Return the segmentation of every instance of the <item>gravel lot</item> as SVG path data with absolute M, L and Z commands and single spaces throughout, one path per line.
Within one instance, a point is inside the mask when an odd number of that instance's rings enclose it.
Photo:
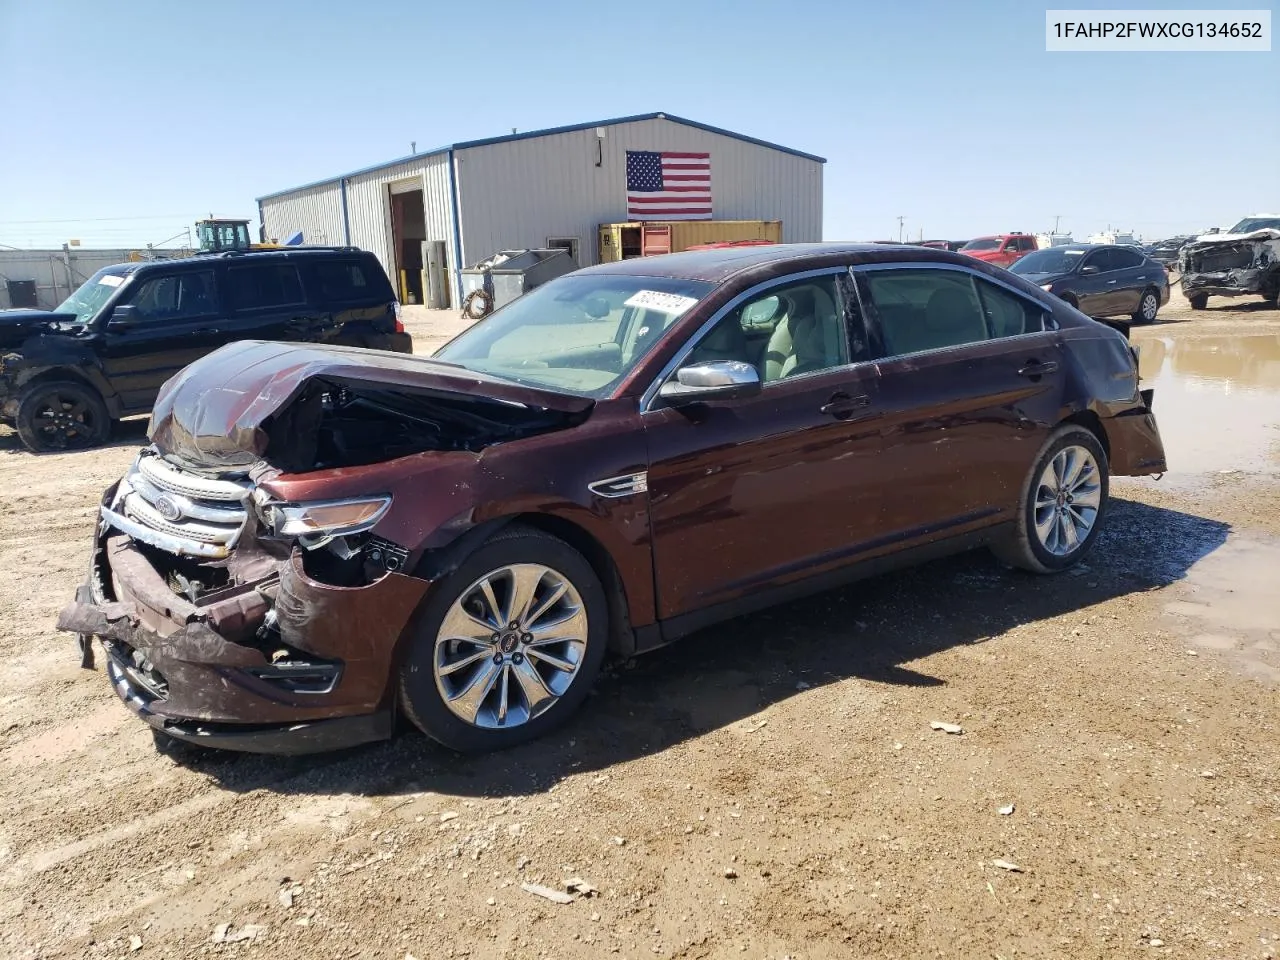
M 1117 480 L 1108 528 L 1085 569 L 1049 580 L 1007 572 L 982 553 L 951 559 L 725 624 L 608 674 L 577 720 L 550 739 L 495 756 L 460 760 L 414 735 L 346 754 L 296 760 L 157 754 L 148 731 L 114 697 L 102 673 L 80 670 L 72 640 L 52 625 L 82 575 L 99 492 L 126 469 L 146 424 L 132 424 L 105 450 L 33 457 L 0 427 L 0 655 L 0 957 L 412 957 L 705 958 L 1156 956 L 1246 958 L 1280 955 L 1280 465 L 1280 311 L 1221 300 L 1193 315 L 1177 294 L 1158 325 L 1136 331 L 1174 468 L 1164 480 Z M 458 326 L 455 316 L 410 309 L 409 324 L 424 349 Z M 576 877 L 598 890 L 558 904 L 521 888 L 535 883 L 561 890 Z M 961 725 L 960 735 L 931 730 L 933 720 Z

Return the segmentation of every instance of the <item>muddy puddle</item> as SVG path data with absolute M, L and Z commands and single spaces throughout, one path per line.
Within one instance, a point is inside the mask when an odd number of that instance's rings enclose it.
M 1175 592 L 1175 598 L 1165 604 L 1164 611 L 1187 639 L 1189 651 L 1219 651 L 1250 675 L 1280 684 L 1280 591 L 1276 590 L 1277 573 L 1280 569 L 1280 542 L 1232 535 L 1227 542 L 1195 563 Z
M 1155 388 L 1154 407 L 1170 465 L 1169 482 L 1235 472 L 1280 475 L 1280 335 L 1210 336 L 1178 338 L 1161 337 L 1155 330 L 1135 332 L 1134 342 L 1140 349 L 1140 370 L 1144 388 Z

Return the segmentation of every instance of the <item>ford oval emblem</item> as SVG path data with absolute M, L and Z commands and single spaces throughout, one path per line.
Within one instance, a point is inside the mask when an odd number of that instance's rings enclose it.
M 171 497 L 166 494 L 159 497 L 153 505 L 156 510 L 166 521 L 175 522 L 179 520 L 183 517 L 183 513 L 179 506 Z

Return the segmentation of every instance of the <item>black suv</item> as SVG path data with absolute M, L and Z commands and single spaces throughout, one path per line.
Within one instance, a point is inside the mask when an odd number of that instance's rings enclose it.
M 412 341 L 399 320 L 399 305 L 384 270 L 373 255 L 352 246 L 224 253 L 166 261 L 122 264 L 101 269 L 54 311 L 0 310 L 0 421 L 15 426 L 24 444 L 35 452 L 91 446 L 105 442 L 113 420 L 149 411 L 163 382 L 188 364 L 231 341 L 248 340 L 319 342 L 412 353 Z

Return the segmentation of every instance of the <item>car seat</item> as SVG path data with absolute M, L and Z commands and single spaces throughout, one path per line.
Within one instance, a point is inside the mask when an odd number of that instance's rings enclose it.
M 814 286 L 804 286 L 785 293 L 787 312 L 778 322 L 765 353 L 765 382 L 836 366 L 842 362 L 842 351 L 840 347 L 841 329 L 832 300 L 826 292 Z

